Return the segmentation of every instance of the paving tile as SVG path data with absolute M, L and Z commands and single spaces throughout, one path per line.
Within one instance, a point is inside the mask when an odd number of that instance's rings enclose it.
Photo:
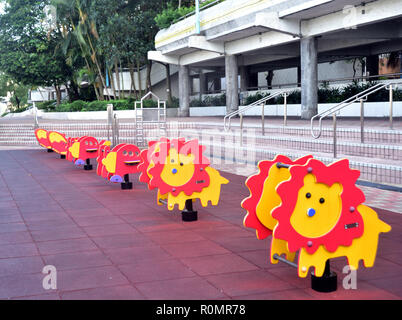
M 124 273 L 131 282 L 136 283 L 165 280 L 171 279 L 191 277 L 195 275 L 191 270 L 179 261 L 174 259 L 170 259 L 168 260 L 162 260 L 154 262 L 147 261 L 139 262 L 134 264 L 126 265 L 119 266 L 120 270 Z
M 141 300 L 145 298 L 137 289 L 130 285 L 122 285 L 124 286 L 119 286 L 103 288 L 98 288 L 88 289 L 76 291 L 62 292 L 61 297 L 62 300 Z
M 107 266 L 112 264 L 110 260 L 99 250 L 92 250 L 94 251 L 82 252 L 66 253 L 54 255 L 50 255 L 42 256 L 46 264 L 55 266 L 57 270 L 83 269 L 88 268 L 102 266 Z
M 45 241 L 61 240 L 68 239 L 72 239 L 83 238 L 87 235 L 79 228 L 75 226 L 61 226 L 52 228 L 36 230 L 32 231 L 31 232 L 33 238 L 36 242 Z
M 146 236 L 156 243 L 161 244 L 175 243 L 188 242 L 204 240 L 206 239 L 202 237 L 191 231 L 181 230 L 172 230 L 172 231 L 150 232 L 146 234 Z
M 116 248 L 104 250 L 105 255 L 116 265 L 130 264 L 134 264 L 140 262 L 156 263 L 158 261 L 171 259 L 173 257 L 164 250 L 158 246 L 153 245 L 142 247 L 142 246 L 126 248 Z
M 240 238 L 236 238 L 220 239 L 214 240 L 222 246 L 231 251 L 235 252 L 254 251 L 260 249 L 265 249 L 269 252 L 271 238 L 270 238 L 263 240 L 259 240 L 256 238 L 247 237 L 244 237 Z
M 1 282 L 0 291 L 0 298 L 8 298 L 29 296 L 38 295 L 48 293 L 43 287 L 43 282 L 44 274 L 18 274 L 16 275 L 11 275 L 0 277 L 0 284 Z
M 52 214 L 53 215 L 49 215 L 49 219 L 39 220 L 30 220 L 26 221 L 27 228 L 31 231 L 35 231 L 44 230 L 46 231 L 60 228 L 61 227 L 67 227 L 76 228 L 76 224 L 75 223 L 72 219 L 65 215 L 63 216 L 56 216 Z
M 149 282 L 136 284 L 136 286 L 148 299 L 157 300 L 211 300 L 225 298 L 225 295 L 205 280 L 199 277 L 192 277 L 190 278 L 186 278 L 170 280 Z
M 33 243 L 22 243 L 18 244 L 14 244 L 2 245 L 0 247 L 0 259 L 4 258 L 21 257 L 35 256 L 38 255 L 38 251 L 36 247 Z
M 13 200 L 8 200 L 4 201 L 0 201 L 0 211 L 3 212 L 8 209 L 13 209 L 17 208 L 17 205 L 15 201 Z
M 15 232 L 27 231 L 27 229 L 25 223 L 21 222 L 18 222 L 14 223 L 0 224 L 0 233 Z
M 175 222 L 168 219 L 163 219 L 158 220 L 138 221 L 132 224 L 135 228 L 141 232 L 155 232 L 182 230 L 186 230 L 186 227 L 181 223 Z
M 131 233 L 127 234 L 122 234 L 110 236 L 94 237 L 92 239 L 98 246 L 105 249 L 118 248 L 136 247 L 140 246 L 141 247 L 150 246 L 154 245 L 150 239 L 141 234 L 137 233 Z
M 333 300 L 390 300 L 401 299 L 401 297 L 393 294 L 385 290 L 379 288 L 375 286 L 364 281 L 357 281 L 357 289 L 353 289 L 345 290 L 342 285 L 341 279 L 338 276 L 338 290 L 334 292 L 328 293 L 323 293 L 315 291 L 310 288 L 305 289 L 306 293 L 314 297 L 314 299 Z
M 276 291 L 291 289 L 296 288 L 284 280 L 279 279 L 273 275 L 259 270 L 250 270 L 252 271 L 241 272 L 237 272 L 225 274 L 207 276 L 206 279 L 216 287 L 221 290 L 230 297 L 241 296 Z
M 367 280 L 367 283 L 381 289 L 398 297 L 398 299 L 402 299 L 402 276 L 396 276 L 398 277 L 384 278 L 371 280 Z M 359 289 L 359 284 L 358 287 Z
M 4 259 L 0 259 L 0 277 L 5 276 L 12 275 L 25 274 L 40 273 L 44 266 L 42 259 L 38 256 L 30 256 L 32 257 L 9 258 Z
M 46 294 L 20 297 L 14 298 L 11 300 L 39 300 L 43 301 L 48 300 L 60 300 L 60 297 L 58 293 L 57 292 L 54 292 Z
M 71 210 L 67 209 L 66 211 L 68 215 L 74 218 L 77 217 L 89 217 L 100 216 L 113 215 L 113 214 L 109 209 L 105 208 L 89 208 L 84 206 L 83 208 Z
M 128 284 L 127 280 L 117 268 L 112 266 L 106 266 L 104 267 L 91 268 L 85 269 L 64 270 L 57 272 L 57 286 L 60 291 L 68 291 L 84 289 L 99 288 L 107 287 L 111 286 L 124 285 Z
M 130 234 L 138 233 L 138 231 L 129 225 L 127 224 L 115 224 L 113 225 L 91 226 L 83 227 L 83 228 L 88 235 L 92 237 L 105 236 L 111 235 Z
M 32 238 L 29 232 L 25 231 L 21 231 L 23 232 L 15 232 L 1 233 L 0 236 L 0 245 L 14 244 L 21 243 L 25 243 L 32 242 Z
M 242 257 L 248 261 L 256 265 L 260 268 L 263 269 L 269 269 L 273 268 L 282 267 L 283 265 L 279 263 L 277 264 L 271 264 L 270 259 L 270 253 L 269 248 L 265 248 L 267 249 L 260 250 L 239 252 L 238 255 Z
M 240 296 L 232 297 L 233 300 L 310 300 L 315 299 L 315 298 L 308 294 L 305 290 L 292 288 L 292 289 L 277 291 L 258 294 L 253 294 L 244 296 Z
M 124 220 L 116 216 L 108 215 L 104 216 L 96 216 L 92 217 L 80 216 L 76 216 L 75 215 L 74 220 L 76 224 L 82 227 L 95 226 L 107 226 L 116 224 L 120 224 L 124 223 Z
M 22 215 L 26 223 L 29 224 L 32 222 L 41 222 L 49 220 L 60 220 L 67 219 L 69 218 L 67 214 L 62 211 L 58 210 L 56 211 L 52 210 L 50 211 L 44 211 L 36 212 L 38 211 L 27 213 L 22 213 Z
M 227 254 L 231 252 L 220 245 L 208 240 L 203 240 L 205 241 L 187 242 L 175 243 L 171 244 L 161 245 L 164 250 L 165 250 L 171 255 L 177 258 L 184 258 L 206 256 L 208 255 Z
M 367 280 L 380 279 L 382 278 L 397 277 L 402 274 L 402 266 L 377 256 L 374 266 L 371 268 L 364 268 L 361 264 L 357 271 L 357 275 L 358 279 Z
M 225 240 L 229 238 L 251 237 L 255 239 L 255 233 L 253 233 L 247 230 L 244 227 L 231 225 L 232 226 L 221 227 L 217 228 L 213 227 L 209 228 L 201 229 L 196 230 L 195 232 L 200 235 L 207 239 L 214 241 L 217 240 Z
M 93 250 L 97 249 L 96 245 L 88 238 L 81 238 L 79 239 L 58 240 L 54 241 L 38 242 L 37 245 L 41 254 L 44 255 L 48 255 L 62 253 L 77 252 L 84 251 Z
M 181 261 L 198 274 L 203 276 L 208 275 L 224 273 L 233 272 L 250 271 L 258 269 L 258 267 L 250 263 L 244 259 L 234 254 L 225 254 L 223 255 L 215 255 L 181 259 Z
M 19 223 L 24 222 L 19 214 L 3 215 L 4 214 L 0 215 L 0 224 L 11 223 Z
M 281 280 L 285 281 L 292 285 L 293 286 L 298 288 L 303 289 L 311 287 L 311 284 L 310 277 L 302 278 L 298 277 L 297 271 L 295 268 L 278 263 L 277 266 L 278 267 L 266 269 L 263 271 L 266 272 L 275 276 Z

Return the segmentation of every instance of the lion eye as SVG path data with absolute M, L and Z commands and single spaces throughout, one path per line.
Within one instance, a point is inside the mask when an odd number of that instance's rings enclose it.
M 181 162 L 180 165 L 181 166 L 185 165 Z
M 321 204 L 325 202 L 325 199 L 324 198 L 320 198 L 319 201 Z
M 306 198 L 309 198 L 307 199 L 311 198 L 311 193 L 306 193 Z
M 131 157 L 133 156 L 133 152 L 131 150 L 129 153 L 130 158 Z
M 127 155 L 127 151 L 123 151 L 123 155 L 126 156 Z

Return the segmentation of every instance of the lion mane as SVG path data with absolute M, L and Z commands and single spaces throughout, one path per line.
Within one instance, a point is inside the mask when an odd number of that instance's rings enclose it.
M 330 253 L 336 251 L 339 246 L 350 246 L 353 240 L 362 236 L 364 230 L 364 226 L 362 217 L 358 210 L 358 206 L 365 201 L 365 197 L 363 193 L 355 184 L 360 174 L 358 170 L 349 169 L 349 161 L 346 159 L 340 160 L 327 166 L 320 161 L 315 159 L 311 159 L 304 165 L 296 165 L 290 167 L 290 179 L 279 184 L 276 190 L 282 201 L 281 205 L 272 210 L 272 215 L 278 222 L 273 233 L 275 238 L 281 239 L 287 241 L 289 251 L 294 252 L 304 247 L 309 254 L 313 254 L 322 244 Z M 300 188 L 304 185 L 304 177 L 308 174 L 313 174 L 316 179 L 316 183 L 321 183 L 331 187 L 335 183 L 341 184 L 343 189 L 340 195 L 341 201 L 341 213 L 339 219 L 329 232 L 319 237 L 309 238 L 297 232 L 291 225 L 290 220 L 298 200 Z M 351 225 L 356 226 L 352 228 L 347 228 Z

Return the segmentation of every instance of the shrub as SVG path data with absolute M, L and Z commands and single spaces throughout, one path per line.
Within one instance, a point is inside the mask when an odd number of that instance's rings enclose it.
M 87 103 L 85 107 L 85 111 L 103 111 L 107 110 L 107 107 L 108 101 L 94 101 Z M 84 109 L 80 110 L 83 111 L 84 111 Z
M 134 100 L 132 99 L 129 99 L 125 100 L 116 100 L 111 102 L 113 105 L 114 106 L 114 110 L 127 110 L 134 109 Z
M 195 6 L 191 6 L 189 7 L 183 6 L 179 8 L 178 8 L 172 5 L 174 4 L 168 3 L 167 8 L 155 17 L 155 21 L 159 29 L 164 29 L 177 22 L 177 20 L 186 15 L 195 11 Z M 200 8 L 202 8 L 217 0 L 207 0 L 200 4 Z M 219 3 L 225 0 L 223 0 L 216 2 Z
M 179 108 L 180 102 L 179 104 L 179 99 L 176 97 L 172 97 L 172 101 L 171 104 L 167 104 L 167 108 Z
M 54 110 L 56 107 L 56 100 L 50 100 L 48 101 L 40 102 L 36 104 L 36 106 L 39 110 L 43 110 L 47 112 L 50 111 Z
M 143 107 L 146 108 L 157 108 L 158 106 L 158 105 L 157 101 L 151 100 L 152 99 L 147 99 L 143 101 Z
M 190 107 L 195 107 L 214 106 L 222 106 L 226 105 L 226 94 L 221 94 L 223 95 L 215 96 L 208 96 L 203 99 L 204 100 L 197 99 L 193 99 L 190 103 Z
M 70 102 L 70 106 L 71 112 L 76 112 L 81 111 L 85 106 L 86 108 L 87 103 L 85 101 L 79 100 L 77 100 L 75 101 L 71 103 Z

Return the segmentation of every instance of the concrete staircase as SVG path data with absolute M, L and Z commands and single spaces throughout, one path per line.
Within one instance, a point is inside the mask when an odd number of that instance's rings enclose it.
M 206 154 L 217 164 L 231 163 L 237 166 L 248 166 L 255 167 L 260 160 L 271 159 L 278 154 L 284 154 L 292 158 L 300 157 L 310 153 L 327 164 L 344 157 L 349 159 L 352 167 L 361 171 L 361 180 L 384 184 L 402 186 L 402 131 L 397 124 L 395 130 L 390 130 L 382 124 L 373 124 L 365 130 L 365 144 L 360 143 L 360 130 L 357 126 L 357 122 L 338 128 L 337 159 L 333 159 L 333 150 L 332 129 L 329 124 L 324 126 L 322 137 L 316 140 L 311 137 L 310 129 L 306 122 L 292 121 L 286 128 L 278 121 L 266 120 L 264 136 L 262 134 L 260 120 L 248 120 L 244 127 L 242 144 L 240 140 L 240 132 L 239 123 L 234 121 L 230 131 L 224 132 L 222 118 L 199 119 L 194 117 L 186 119 L 171 119 L 167 124 L 167 136 L 171 138 L 182 137 L 189 139 L 199 139 L 201 143 L 207 147 Z M 40 124 L 41 128 L 58 131 L 70 136 L 92 135 L 99 139 L 108 139 L 108 129 L 106 121 L 47 121 Z M 0 146 L 38 146 L 34 135 L 32 122 L 13 123 L 2 120 L 0 124 Z M 132 120 L 121 120 L 119 127 L 120 142 L 135 143 L 135 126 Z M 158 139 L 159 132 L 156 124 L 144 124 L 144 135 L 147 140 Z

